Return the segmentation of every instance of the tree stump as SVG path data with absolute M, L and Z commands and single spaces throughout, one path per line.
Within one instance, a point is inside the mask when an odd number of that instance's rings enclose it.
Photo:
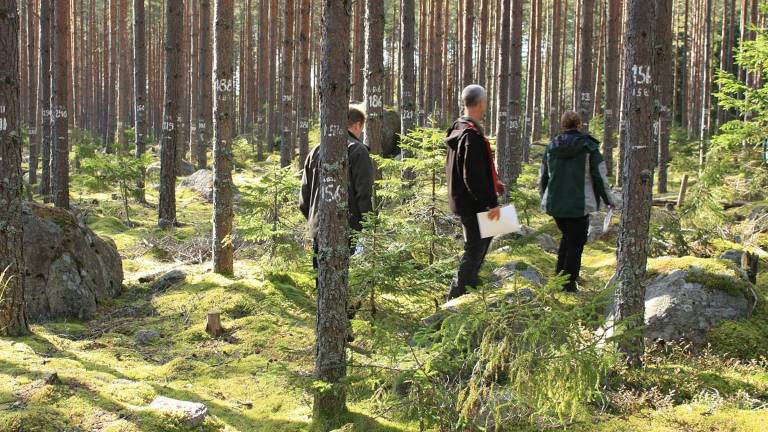
M 218 312 L 209 312 L 207 315 L 206 331 L 211 337 L 216 338 L 220 336 L 225 332 L 221 324 L 220 313 Z
M 688 182 L 688 174 L 684 174 L 681 183 L 677 201 L 677 207 L 679 208 L 684 204 L 687 190 Z

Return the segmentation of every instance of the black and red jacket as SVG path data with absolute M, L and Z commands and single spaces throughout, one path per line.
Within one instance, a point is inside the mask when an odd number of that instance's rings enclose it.
M 489 144 L 480 126 L 471 118 L 465 116 L 457 119 L 449 130 L 446 138 L 447 154 L 446 169 L 449 197 L 449 204 L 451 211 L 460 216 L 470 216 L 499 206 L 497 194 L 504 188 L 498 181 L 493 160 L 493 155 Z

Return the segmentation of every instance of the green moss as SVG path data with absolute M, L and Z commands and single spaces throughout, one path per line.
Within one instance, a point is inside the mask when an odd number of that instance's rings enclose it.
M 91 216 L 87 221 L 90 228 L 99 233 L 108 235 L 110 234 L 123 233 L 128 229 L 122 221 L 116 217 L 110 216 L 99 217 Z
M 721 290 L 733 295 L 744 295 L 751 299 L 751 285 L 742 272 L 731 262 L 725 260 L 688 256 L 684 257 L 666 257 L 650 260 L 648 264 L 648 276 L 652 277 L 662 274 L 667 274 L 677 270 L 689 271 L 685 281 L 698 284 L 711 289 Z
M 711 345 L 713 350 L 722 356 L 731 357 L 748 360 L 763 357 L 768 357 L 768 320 L 762 317 L 747 320 L 737 321 L 727 321 L 722 323 L 710 331 L 707 336 L 707 340 Z

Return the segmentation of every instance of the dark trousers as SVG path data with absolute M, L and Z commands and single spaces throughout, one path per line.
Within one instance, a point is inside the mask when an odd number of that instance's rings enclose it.
M 583 250 L 588 238 L 589 220 L 589 216 L 575 218 L 555 218 L 558 227 L 562 234 L 562 239 L 559 248 L 556 273 L 569 275 L 569 281 L 564 288 L 567 291 L 576 291 L 576 283 L 579 277 Z
M 476 215 L 470 216 L 461 216 L 461 220 L 464 231 L 465 242 L 463 254 L 456 277 L 447 296 L 448 300 L 465 295 L 467 286 L 476 287 L 478 284 L 478 275 L 483 264 L 493 238 L 491 237 L 485 239 L 481 238 L 480 231 Z

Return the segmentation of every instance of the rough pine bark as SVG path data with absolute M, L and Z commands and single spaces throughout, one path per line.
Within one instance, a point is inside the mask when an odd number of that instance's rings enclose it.
M 498 57 L 500 64 L 498 68 L 497 115 L 496 127 L 497 153 L 497 165 L 499 169 L 499 179 L 507 185 L 511 185 L 514 179 L 514 173 L 519 171 L 520 159 L 514 161 L 509 134 L 509 102 L 510 58 L 509 54 L 511 41 L 510 32 L 510 0 L 501 0 L 501 24 L 498 35 L 500 39 Z
M 41 106 L 41 178 L 39 192 L 47 203 L 51 192 L 51 177 L 50 168 L 52 135 L 51 124 L 51 63 L 52 23 L 51 17 L 53 0 L 41 0 L 40 17 L 40 69 L 38 87 L 38 95 Z
M 266 134 L 266 143 L 270 152 L 274 151 L 275 143 L 275 137 L 278 124 L 277 113 L 275 109 L 276 103 L 275 99 L 276 95 L 277 70 L 278 54 L 279 33 L 278 16 L 278 0 L 271 0 L 269 10 L 269 57 L 270 55 L 267 91 L 268 93 L 266 100 L 267 102 L 266 116 L 265 120 L 267 123 L 265 130 Z
M 284 5 L 283 40 L 283 48 L 281 62 L 281 69 L 282 75 L 280 93 L 281 97 L 280 100 L 282 105 L 281 112 L 282 117 L 281 124 L 282 129 L 281 136 L 281 167 L 289 166 L 293 160 L 294 152 L 292 120 L 293 98 L 292 92 L 293 88 L 292 82 L 293 78 L 293 62 L 294 40 L 293 32 L 294 28 L 294 0 L 286 0 Z
M 700 96 L 701 100 L 700 105 L 701 109 L 699 133 L 700 146 L 699 147 L 699 164 L 701 170 L 706 162 L 706 154 L 708 150 L 707 140 L 709 139 L 710 102 L 712 74 L 711 65 L 712 39 L 712 19 L 711 15 L 712 7 L 712 0 L 704 0 L 704 19 L 702 50 L 703 63 L 701 66 L 701 72 L 702 80 Z
M 347 147 L 347 106 L 349 99 L 349 81 L 350 73 L 348 48 L 350 0 L 323 0 L 322 56 L 320 90 L 320 121 L 321 137 L 319 160 L 321 200 L 318 211 L 318 226 L 322 227 L 318 234 L 317 310 L 316 321 L 315 379 L 327 383 L 329 387 L 315 393 L 313 411 L 314 420 L 329 430 L 339 427 L 346 412 L 346 394 L 342 381 L 346 374 L 346 346 L 348 321 L 346 311 L 349 261 L 347 207 L 348 162 Z
M 175 194 L 176 178 L 176 155 L 181 139 L 180 129 L 178 125 L 182 122 L 181 104 L 183 95 L 184 65 L 182 61 L 183 46 L 184 8 L 183 0 L 166 0 L 164 13 L 165 19 L 164 52 L 164 105 L 162 126 L 160 183 L 158 217 L 158 227 L 165 229 L 173 226 L 177 223 Z
M 474 0 L 464 0 L 464 6 L 462 11 L 464 20 L 462 39 L 463 43 L 463 53 L 462 80 L 462 86 L 466 86 L 474 83 L 473 76 L 474 69 L 473 64 L 473 38 L 474 22 L 475 18 L 474 13 Z
M 133 0 L 133 25 L 134 31 L 133 36 L 134 74 L 134 106 L 135 144 L 135 156 L 140 159 L 146 150 L 147 122 L 147 53 L 146 42 L 145 13 L 145 0 Z M 138 181 L 136 194 L 137 198 L 140 202 L 145 202 L 144 179 L 143 175 Z
M 39 156 L 39 132 L 37 128 L 37 119 L 39 107 L 38 102 L 37 88 L 38 82 L 38 54 L 37 50 L 38 26 L 36 25 L 37 19 L 37 1 L 31 1 L 28 6 L 27 18 L 26 22 L 28 35 L 27 42 L 27 69 L 28 73 L 27 80 L 27 119 L 29 127 L 29 184 L 37 184 L 37 172 Z
M 234 88 L 233 82 L 234 74 L 233 54 L 234 50 L 234 11 L 233 0 L 216 0 L 215 19 L 215 47 L 214 51 L 215 61 L 215 135 L 213 152 L 214 156 L 213 231 L 213 254 L 214 272 L 221 274 L 230 274 L 234 273 L 233 247 L 231 239 L 233 220 L 233 193 L 232 170 L 233 165 L 232 144 L 235 114 L 232 95 Z
M 561 25 L 561 0 L 553 0 L 552 7 L 553 7 L 551 35 L 550 40 L 551 47 L 549 75 L 550 86 L 549 103 L 549 124 L 550 128 L 549 133 L 552 138 L 559 133 L 559 125 L 560 73 Z
M 655 117 L 654 107 L 653 32 L 655 17 L 653 4 L 643 0 L 628 0 L 628 18 L 624 48 L 626 81 L 623 91 L 625 114 L 623 193 L 617 269 L 617 284 L 615 294 L 615 319 L 619 328 L 631 332 L 643 325 L 645 289 L 644 284 L 648 251 L 649 224 L 653 190 L 654 148 L 653 125 Z M 624 337 L 619 344 L 619 349 L 629 365 L 640 366 L 644 348 L 643 336 L 641 330 Z
M 351 39 L 353 56 L 352 60 L 351 83 L 351 97 L 353 101 L 360 102 L 364 96 L 364 71 L 363 71 L 365 59 L 364 50 L 364 32 L 365 0 L 355 0 L 353 3 L 353 9 L 352 18 L 353 18 Z
M 117 112 L 118 106 L 117 96 L 119 54 L 118 33 L 119 0 L 110 0 L 108 9 L 105 4 L 105 11 L 108 10 L 108 44 L 107 53 L 108 59 L 107 92 L 107 98 L 105 110 L 107 115 L 106 124 L 106 135 L 104 139 L 107 153 L 112 153 L 114 150 L 115 132 L 117 128 L 117 122 L 118 116 Z
M 401 132 L 404 135 L 409 133 L 414 127 L 416 123 L 416 82 L 415 59 L 414 41 L 415 37 L 415 0 L 403 0 L 400 12 L 401 30 L 400 47 L 401 63 L 400 80 L 400 93 L 399 100 L 400 104 Z
M 490 9 L 489 4 L 490 0 L 481 0 L 481 6 L 479 30 L 479 48 L 477 72 L 477 83 L 480 85 L 485 87 L 488 79 L 488 35 L 490 30 L 489 25 L 489 17 Z
M 269 0 L 259 0 L 259 18 L 258 41 L 258 55 L 257 68 L 256 72 L 259 85 L 257 85 L 257 99 L 258 103 L 256 117 L 257 130 L 264 133 L 267 129 L 268 113 L 268 92 L 269 86 L 264 84 L 268 82 L 271 59 L 269 55 Z M 257 139 L 257 160 L 260 161 L 264 160 L 264 147 L 266 134 Z
M 609 176 L 613 175 L 613 150 L 616 144 L 616 135 L 618 130 L 619 106 L 619 82 L 618 78 L 620 66 L 620 37 L 623 9 L 622 0 L 608 0 L 607 9 L 607 16 L 608 36 L 606 42 L 605 57 L 605 100 L 603 146 L 603 154 Z
M 298 55 L 299 77 L 298 77 L 300 84 L 297 105 L 297 140 L 299 151 L 299 165 L 303 164 L 309 152 L 309 132 L 312 100 L 310 67 L 311 41 L 311 28 L 312 4 L 311 0 L 300 0 L 300 24 L 298 38 L 299 46 Z
M 522 134 L 525 123 L 522 96 L 522 75 L 523 71 L 522 61 L 523 11 L 523 0 L 512 0 L 510 60 L 509 102 L 508 115 L 508 122 L 510 146 L 510 157 L 516 170 L 511 173 L 514 180 L 521 172 L 524 147 L 525 143 Z M 504 42 L 500 39 L 499 43 Z
M 25 270 L 23 246 L 22 203 L 23 198 L 22 157 L 19 57 L 18 35 L 19 31 L 19 17 L 17 13 L 17 4 L 15 0 L 0 0 L 0 56 L 3 60 L 0 64 L 0 180 L 0 221 L 4 221 L 0 229 L 0 307 L 0 336 L 20 336 L 29 333 L 24 297 L 24 284 Z
M 594 90 L 592 76 L 592 62 L 593 58 L 592 53 L 594 4 L 594 0 L 581 0 L 581 10 L 579 34 L 579 40 L 580 44 L 579 48 L 578 79 L 578 98 L 577 109 L 582 118 L 582 130 L 588 133 L 593 107 L 592 94 Z
M 119 59 L 117 101 L 117 135 L 118 145 L 121 150 L 125 152 L 128 148 L 127 136 L 126 131 L 130 122 L 129 116 L 130 82 L 131 77 L 129 63 L 129 48 L 127 24 L 128 4 L 128 0 L 119 0 L 118 23 Z
M 364 139 L 372 154 L 381 155 L 382 151 L 383 90 L 384 72 L 384 48 L 383 44 L 385 19 L 384 14 L 384 0 L 366 0 L 365 31 L 365 74 L 364 97 L 366 105 L 367 117 L 364 128 Z
M 212 139 L 212 102 L 213 82 L 211 77 L 212 63 L 212 46 L 213 40 L 211 30 L 211 0 L 201 0 L 200 8 L 199 60 L 199 104 L 197 124 L 197 142 L 195 150 L 195 159 L 198 169 L 205 169 L 207 165 L 207 150 Z
M 655 21 L 656 27 L 654 31 L 655 45 L 654 69 L 656 77 L 655 81 L 658 112 L 658 125 L 655 129 L 657 133 L 656 137 L 658 148 L 658 170 L 657 189 L 659 193 L 667 193 L 667 167 L 670 157 L 669 144 L 670 140 L 672 91 L 674 74 L 673 67 L 673 60 L 672 41 L 673 37 L 672 22 L 673 13 L 672 6 L 672 0 L 655 0 L 656 17 Z
M 68 130 L 68 108 L 69 59 L 68 43 L 70 36 L 70 5 L 68 1 L 54 2 L 53 15 L 54 32 L 53 37 L 52 87 L 51 102 L 52 134 L 53 138 L 51 146 L 51 187 L 53 195 L 53 202 L 56 207 L 69 209 L 69 153 Z

